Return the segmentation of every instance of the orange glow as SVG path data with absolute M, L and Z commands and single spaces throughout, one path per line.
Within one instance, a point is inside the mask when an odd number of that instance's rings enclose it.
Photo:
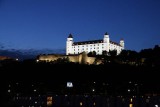
M 129 107 L 133 107 L 133 104 L 129 104 Z
M 53 97 L 47 97 L 47 106 L 52 106 L 52 100 L 53 102 L 52 98 Z

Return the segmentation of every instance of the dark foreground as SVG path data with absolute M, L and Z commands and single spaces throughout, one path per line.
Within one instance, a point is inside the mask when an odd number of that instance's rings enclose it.
M 62 64 L 40 63 L 33 62 L 27 61 L 29 62 L 20 62 L 3 64 L 0 68 L 0 83 L 1 81 L 0 94 L 1 100 L 0 104 L 4 107 L 4 106 L 31 107 L 43 107 L 47 106 L 48 101 L 48 106 L 59 107 L 77 107 L 81 106 L 86 107 L 131 107 L 131 105 L 134 107 L 159 107 L 160 80 L 159 75 L 160 67 L 146 66 L 135 66 L 114 64 L 98 65 L 82 65 L 70 63 Z M 67 87 L 67 82 L 71 82 L 74 87 Z

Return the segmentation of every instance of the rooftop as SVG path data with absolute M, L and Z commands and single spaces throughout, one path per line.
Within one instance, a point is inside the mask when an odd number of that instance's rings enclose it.
M 73 45 L 81 45 L 90 44 L 103 43 L 103 40 L 92 40 L 90 41 L 86 41 L 78 42 L 74 42 Z M 109 42 L 112 44 L 114 44 L 119 46 L 121 45 L 115 42 L 111 41 Z

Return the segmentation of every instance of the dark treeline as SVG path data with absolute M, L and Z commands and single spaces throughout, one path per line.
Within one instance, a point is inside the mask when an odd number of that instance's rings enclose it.
M 139 66 L 160 66 L 160 47 L 157 45 L 156 44 L 154 48 L 144 49 L 143 49 L 139 52 L 131 50 L 122 50 L 122 52 L 118 55 L 117 56 L 117 52 L 116 50 L 108 51 L 110 52 L 103 51 L 102 55 L 96 55 L 96 53 L 95 52 L 91 52 L 87 54 L 90 56 L 95 56 L 100 59 L 104 58 L 103 64 L 104 63 L 112 62 L 122 64 L 127 64 Z
M 123 65 L 115 64 L 93 65 L 82 65 L 73 63 L 57 64 L 51 64 L 43 62 L 41 63 L 37 63 L 33 61 L 28 61 L 26 62 L 17 63 L 13 64 L 10 64 L 10 66 L 5 66 L 1 68 L 1 87 L 0 89 L 5 90 L 7 90 L 8 84 L 16 84 L 17 82 L 22 85 L 20 89 L 19 87 L 15 90 L 20 90 L 21 93 L 22 91 L 25 95 L 30 94 L 31 94 L 29 90 L 33 90 L 31 86 L 31 84 L 37 84 L 37 86 L 41 90 L 41 94 L 42 93 L 52 92 L 58 94 L 64 94 L 67 90 L 66 85 L 67 81 L 69 81 L 73 82 L 74 86 L 72 93 L 80 94 L 85 92 L 86 93 L 90 93 L 94 81 L 96 82 L 96 93 L 105 93 L 106 87 L 107 89 L 107 93 L 110 94 L 124 95 L 128 94 L 127 89 L 131 87 L 135 88 L 135 84 L 138 84 L 140 94 L 160 93 L 160 85 L 159 87 L 160 82 L 159 73 L 160 67 L 156 66 L 156 67 L 139 66 Z M 133 84 L 133 86 L 129 86 L 129 84 L 130 80 Z M 134 94 L 136 93 L 137 95 L 137 88 L 135 92 L 134 90 Z M 109 83 L 109 86 L 105 85 Z
M 37 62 L 36 59 L 30 59 L 22 61 L 9 60 L 5 60 L 0 62 L 0 85 L 1 83 L 0 92 L 0 97 L 1 99 L 0 103 L 10 102 L 15 95 L 20 94 L 23 96 L 29 96 L 27 95 L 33 96 L 34 88 L 38 89 L 38 94 L 46 95 L 46 93 L 51 92 L 55 94 L 61 94 L 65 95 L 66 93 L 77 94 L 82 94 L 86 93 L 93 94 L 122 95 L 137 95 L 152 94 L 156 94 L 154 93 L 160 94 L 160 74 L 159 76 L 160 68 L 160 46 L 156 46 L 152 49 L 144 49 L 139 52 L 128 50 L 123 50 L 121 54 L 117 56 L 114 51 L 110 52 L 110 56 L 104 55 L 100 56 L 96 56 L 97 58 L 102 59 L 103 63 L 99 65 L 93 64 L 91 65 L 74 63 L 70 62 L 66 59 L 60 59 L 56 61 L 52 62 Z M 74 87 L 69 90 L 66 86 L 67 81 L 72 82 Z M 96 91 L 93 93 L 93 87 Z
M 33 82 L 42 82 L 46 84 L 50 84 L 47 86 L 52 86 L 51 84 L 55 83 L 56 84 L 66 83 L 66 81 L 73 81 L 77 82 L 86 83 L 90 81 L 96 81 L 101 83 L 106 82 L 111 84 L 115 84 L 115 86 L 119 87 L 123 86 L 122 84 L 130 82 L 128 81 L 133 81 L 135 82 L 144 84 L 146 88 L 144 88 L 145 90 L 149 89 L 152 90 L 156 89 L 160 89 L 160 80 L 159 76 L 160 68 L 159 64 L 160 60 L 159 61 L 160 55 L 160 46 L 156 46 L 152 49 L 145 49 L 139 52 L 140 53 L 133 51 L 128 50 L 124 50 L 121 54 L 117 56 L 113 55 L 109 56 L 103 55 L 104 60 L 103 64 L 97 65 L 91 65 L 81 64 L 69 62 L 65 60 L 58 60 L 58 62 L 57 63 L 53 62 L 36 62 L 36 59 L 26 60 L 20 62 L 14 61 L 5 61 L 1 62 L 0 71 L 0 80 L 2 87 L 11 82 L 22 82 L 26 84 L 29 84 Z M 102 58 L 102 56 L 97 56 L 98 58 Z
M 62 81 L 60 80 L 66 80 L 70 79 L 75 80 L 99 80 L 118 81 L 129 80 L 134 79 L 132 80 L 148 81 L 152 80 L 153 81 L 159 79 L 159 75 L 158 74 L 160 70 L 160 48 L 157 44 L 153 49 L 146 49 L 142 50 L 139 52 L 128 50 L 123 50 L 120 55 L 116 56 L 114 52 L 110 52 L 110 56 L 105 55 L 99 56 L 96 57 L 99 58 L 103 59 L 103 64 L 97 65 L 89 65 L 74 63 L 64 60 L 57 60 L 57 62 L 36 62 L 36 59 L 26 60 L 20 62 L 14 61 L 5 61 L 1 62 L 0 72 L 2 77 L 8 78 L 5 80 L 13 80 L 20 79 L 29 81 L 30 80 L 45 80 L 47 81 L 49 79 Z
M 22 80 L 27 81 L 38 80 L 42 80 L 46 81 L 51 80 L 56 80 L 60 81 L 67 80 L 78 80 L 83 81 L 93 80 L 117 82 L 122 81 L 129 80 L 150 81 L 155 81 L 159 80 L 159 76 L 160 68 L 159 66 L 135 66 L 128 64 L 107 63 L 106 64 L 98 65 L 87 65 L 71 63 L 67 63 L 55 64 L 44 62 L 37 63 L 37 62 L 33 60 L 33 61 L 16 62 L 11 64 L 4 65 L 4 66 L 0 68 L 1 78 L 3 80 Z

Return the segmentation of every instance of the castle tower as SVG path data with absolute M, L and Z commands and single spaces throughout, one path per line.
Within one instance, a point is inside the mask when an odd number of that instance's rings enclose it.
M 72 50 L 73 38 L 72 34 L 69 34 L 69 35 L 66 42 L 66 55 L 67 55 L 71 54 Z
M 105 51 L 109 52 L 109 45 L 110 41 L 109 34 L 106 32 L 104 35 L 103 42 L 105 47 L 106 47 Z
M 122 49 L 126 48 L 124 47 L 125 43 L 124 45 L 124 40 L 122 39 L 120 40 L 120 44 L 122 47 Z

